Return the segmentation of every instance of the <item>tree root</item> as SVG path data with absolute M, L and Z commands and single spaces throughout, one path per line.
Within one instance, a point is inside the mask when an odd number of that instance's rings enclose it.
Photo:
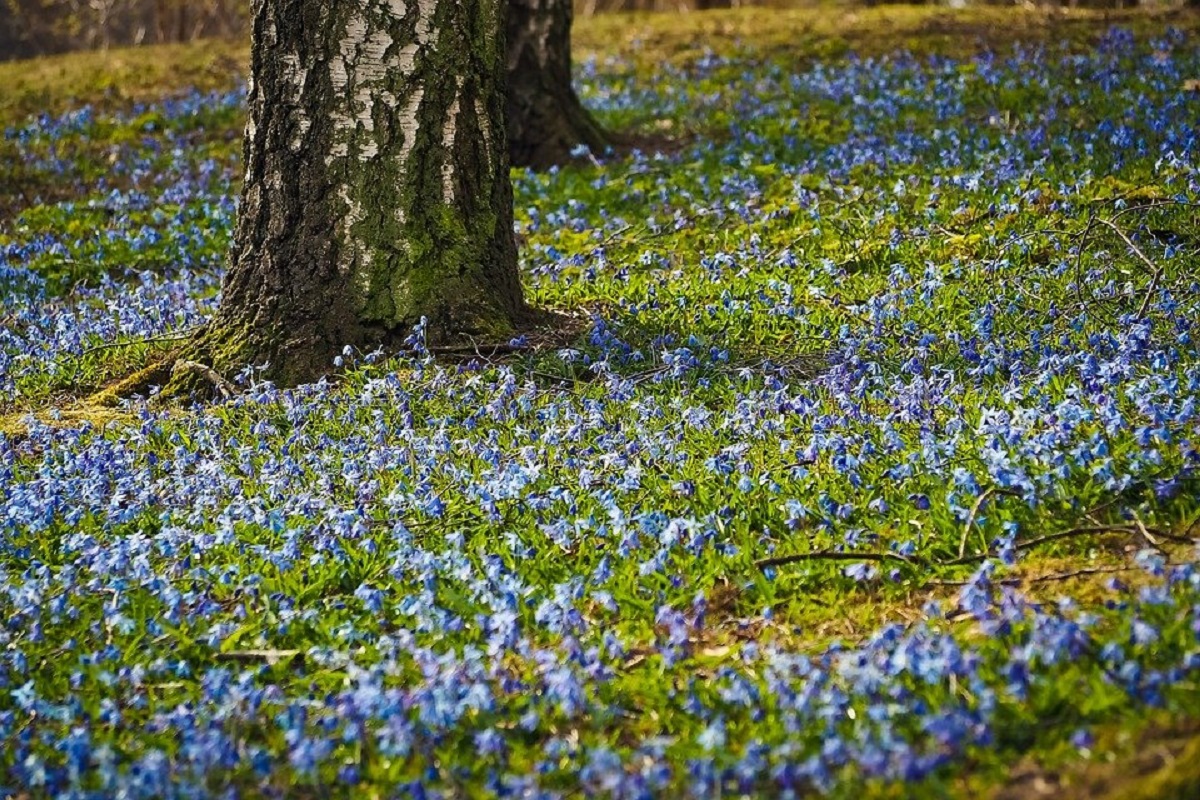
M 153 386 L 165 386 L 171 378 L 172 370 L 177 358 L 176 353 L 172 353 L 135 372 L 112 383 L 85 399 L 84 404 L 101 407 L 113 407 L 136 395 L 148 395 Z
M 172 382 L 184 374 L 190 374 L 207 380 L 220 394 L 225 399 L 230 399 L 237 391 L 235 386 L 211 367 L 195 361 L 180 359 L 175 362 L 171 371 Z
M 152 402 L 159 405 L 194 394 L 209 392 L 214 398 L 229 399 L 237 393 L 236 386 L 211 367 L 186 356 L 185 351 L 175 351 L 146 367 L 113 382 L 98 392 L 84 399 L 86 405 L 97 407 L 114 407 L 125 401 L 137 396 L 150 397 L 152 388 L 158 387 L 159 391 L 152 396 Z

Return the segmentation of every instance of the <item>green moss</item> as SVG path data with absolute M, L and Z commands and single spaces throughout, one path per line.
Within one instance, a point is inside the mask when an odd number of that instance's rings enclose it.
M 171 378 L 170 369 L 175 360 L 174 355 L 169 355 L 114 381 L 100 391 L 87 398 L 86 403 L 91 406 L 101 408 L 117 406 L 120 402 L 136 394 L 146 394 L 151 386 L 165 386 Z
M 111 423 L 130 425 L 137 423 L 136 415 L 115 409 L 102 402 L 96 403 L 88 402 L 78 408 L 46 410 L 35 413 L 28 412 L 0 415 L 0 435 L 9 439 L 20 439 L 28 434 L 28 421 L 32 418 L 44 425 L 64 428 L 79 427 L 86 424 L 102 429 Z
M 217 387 L 194 372 L 176 369 L 177 362 L 190 361 L 210 368 L 227 381 L 247 364 L 262 359 L 263 354 L 272 352 L 277 340 L 261 335 L 257 341 L 252 338 L 247 325 L 228 321 L 218 317 L 169 358 L 153 366 L 154 373 L 143 377 L 152 378 L 162 389 L 154 400 L 161 405 L 192 396 L 211 397 L 217 395 Z M 140 391 L 139 376 L 135 375 L 112 390 L 121 398 Z

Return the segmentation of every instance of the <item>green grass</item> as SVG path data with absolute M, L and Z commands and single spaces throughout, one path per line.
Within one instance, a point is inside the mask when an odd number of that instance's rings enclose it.
M 229 88 L 246 73 L 248 62 L 248 43 L 211 40 L 195 44 L 149 46 L 134 48 L 119 48 L 103 52 L 84 52 L 0 63 L 0 128 L 11 126 L 26 117 L 44 113 L 56 114 L 88 104 L 104 109 L 126 108 L 134 103 L 149 103 L 193 89 L 204 91 Z

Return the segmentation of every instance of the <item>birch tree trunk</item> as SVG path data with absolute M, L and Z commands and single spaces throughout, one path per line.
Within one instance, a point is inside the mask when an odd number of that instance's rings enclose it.
M 286 386 L 324 375 L 345 344 L 365 348 L 398 344 L 424 315 L 432 342 L 467 334 L 495 338 L 511 332 L 525 314 L 516 264 L 508 154 L 503 124 L 505 77 L 502 0 L 254 0 L 249 120 L 244 143 L 245 181 L 230 263 L 218 313 L 184 355 L 224 372 L 269 361 L 268 376 Z
M 506 110 L 510 156 L 514 165 L 542 168 L 567 161 L 573 148 L 582 143 L 599 154 L 608 145 L 608 137 L 582 105 L 572 86 L 570 36 L 573 13 L 573 0 L 508 0 L 508 100 Z

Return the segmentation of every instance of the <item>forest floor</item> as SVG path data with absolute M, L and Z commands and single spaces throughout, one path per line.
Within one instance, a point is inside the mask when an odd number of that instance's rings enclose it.
M 580 94 L 605 124 L 664 146 L 590 157 L 550 173 L 513 172 L 523 273 L 530 300 L 585 320 L 578 342 L 496 358 L 348 352 L 329 382 L 282 393 L 245 370 L 235 399 L 193 407 L 107 402 L 106 387 L 164 355 L 213 311 L 239 193 L 246 45 L 226 42 L 72 55 L 0 66 L 0 618 L 0 785 L 20 794 L 365 796 L 418 795 L 776 796 L 817 791 L 836 797 L 1189 798 L 1200 796 L 1200 506 L 1196 499 L 1200 427 L 1200 46 L 1200 13 L 896 9 L 861 11 L 740 11 L 582 19 L 575 30 Z

